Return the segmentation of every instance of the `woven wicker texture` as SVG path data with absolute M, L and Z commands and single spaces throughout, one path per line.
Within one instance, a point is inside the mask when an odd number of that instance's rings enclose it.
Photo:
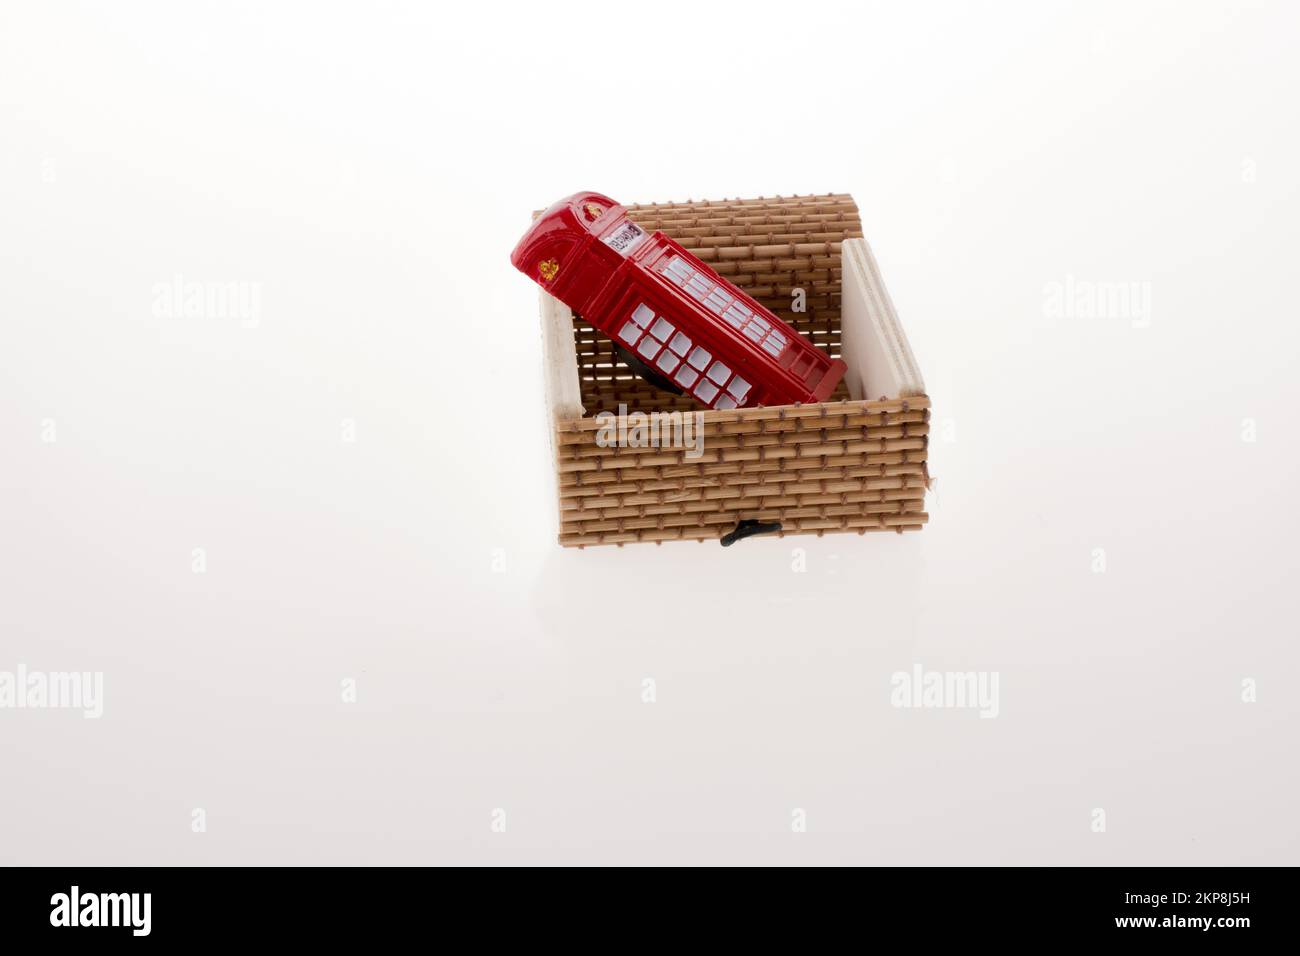
M 601 447 L 596 436 L 607 423 L 593 416 L 624 404 L 629 411 L 700 411 L 695 402 L 647 386 L 616 358 L 610 341 L 575 315 L 573 324 L 585 418 L 558 423 L 555 443 L 560 501 L 560 543 L 569 546 L 674 540 L 716 540 L 744 519 L 782 522 L 782 534 L 919 530 L 925 522 L 929 399 L 923 396 L 904 400 L 850 401 L 842 388 L 823 404 L 703 412 L 703 453 L 693 459 L 680 447 Z M 768 307 L 831 356 L 839 356 L 841 240 L 862 235 L 856 206 L 849 195 L 819 196 L 630 206 L 630 215 L 647 229 L 664 231 Z M 806 312 L 791 311 L 793 288 L 804 289 Z

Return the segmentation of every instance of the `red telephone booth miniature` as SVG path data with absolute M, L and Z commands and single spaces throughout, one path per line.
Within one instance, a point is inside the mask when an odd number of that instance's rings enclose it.
M 660 231 L 649 234 L 628 217 L 625 208 L 599 193 L 581 192 L 557 202 L 537 219 L 512 252 L 511 263 L 621 346 L 646 373 L 714 409 L 815 402 L 827 400 L 844 374 L 846 364 L 823 354 L 778 317 Z

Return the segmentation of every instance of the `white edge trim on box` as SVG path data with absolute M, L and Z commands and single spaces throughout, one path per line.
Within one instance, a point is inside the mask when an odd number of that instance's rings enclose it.
M 851 395 L 855 400 L 893 399 L 925 395 L 924 382 L 870 247 L 865 239 L 847 239 L 842 244 L 841 356 L 848 368 L 845 378 Z
M 552 427 L 556 422 L 581 419 L 585 411 L 581 403 L 580 383 L 572 311 L 563 303 L 543 290 L 540 294 L 546 397 L 552 420 Z

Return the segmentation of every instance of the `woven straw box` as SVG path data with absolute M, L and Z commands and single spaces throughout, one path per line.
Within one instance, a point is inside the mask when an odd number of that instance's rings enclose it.
M 618 446 L 596 439 L 623 405 L 628 417 L 641 413 L 700 411 L 692 400 L 655 389 L 640 379 L 616 356 L 611 341 L 547 293 L 540 293 L 546 380 L 559 498 L 559 543 L 566 546 L 719 539 L 745 518 L 782 524 L 780 534 L 920 530 L 926 522 L 927 459 L 930 401 L 862 231 L 856 205 L 848 195 L 628 206 L 630 216 L 648 230 L 662 230 L 765 305 L 829 355 L 844 358 L 849 371 L 827 403 L 702 412 L 703 448 Z

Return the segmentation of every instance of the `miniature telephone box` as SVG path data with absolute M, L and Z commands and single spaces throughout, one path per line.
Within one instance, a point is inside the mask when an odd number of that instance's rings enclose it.
M 648 379 L 688 394 L 712 409 L 819 402 L 829 398 L 847 368 L 841 360 L 829 358 L 762 305 L 661 232 L 648 233 L 629 218 L 624 207 L 599 194 L 584 191 L 557 202 L 537 218 L 511 254 L 513 265 L 620 345 Z

